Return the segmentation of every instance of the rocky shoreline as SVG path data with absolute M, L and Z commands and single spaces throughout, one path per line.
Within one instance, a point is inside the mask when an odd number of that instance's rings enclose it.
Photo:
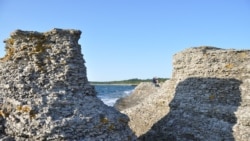
M 42 141 L 46 140 L 63 141 L 97 141 L 101 140 L 108 141 L 151 141 L 158 140 L 181 141 L 219 141 L 223 140 L 230 141 L 248 141 L 250 136 L 250 50 L 227 50 L 208 46 L 189 48 L 173 56 L 173 71 L 172 78 L 162 83 L 157 88 L 152 82 L 142 83 L 137 86 L 132 95 L 121 99 L 115 104 L 115 108 L 106 105 L 96 97 L 96 91 L 88 80 L 86 71 L 85 62 L 81 53 L 81 47 L 78 42 L 82 31 L 69 29 L 54 29 L 47 32 L 24 31 L 18 30 L 13 32 L 9 39 L 5 40 L 6 46 L 6 56 L 0 59 L 0 103 L 0 140 L 7 141 L 26 141 L 33 140 Z

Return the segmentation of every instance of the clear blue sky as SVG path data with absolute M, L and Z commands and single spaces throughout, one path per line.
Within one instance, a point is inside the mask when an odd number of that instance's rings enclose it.
M 133 78 L 138 78 L 142 79 L 151 78 L 155 76 L 162 77 L 171 77 L 172 73 L 172 57 L 176 53 L 190 47 L 206 45 L 219 47 L 221 48 L 250 49 L 250 0 L 0 0 L 0 38 L 1 42 L 0 47 L 0 57 L 5 55 L 3 40 L 9 37 L 10 33 L 17 29 L 45 32 L 54 28 L 77 29 L 82 31 L 81 39 L 79 41 L 82 47 L 82 52 L 86 61 L 88 79 L 91 81 L 98 81 L 121 80 Z

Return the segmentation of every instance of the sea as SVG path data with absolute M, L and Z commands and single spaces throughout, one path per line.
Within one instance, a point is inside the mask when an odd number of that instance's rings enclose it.
M 95 87 L 96 92 L 97 90 L 97 97 L 101 99 L 104 103 L 105 104 L 109 106 L 114 106 L 115 102 L 120 98 L 125 97 L 131 94 L 133 91 L 135 87 L 136 86 L 130 85 L 94 85 Z

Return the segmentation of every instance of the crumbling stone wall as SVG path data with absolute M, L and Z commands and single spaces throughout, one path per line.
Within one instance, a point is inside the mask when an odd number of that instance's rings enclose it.
M 88 82 L 86 71 L 85 62 L 81 53 L 81 48 L 78 43 L 81 33 L 79 30 L 70 30 L 54 29 L 44 33 L 29 31 L 24 31 L 18 30 L 12 33 L 10 38 L 5 41 L 6 45 L 6 55 L 0 61 L 0 97 L 2 102 L 0 114 L 2 120 L 1 130 L 5 137 L 11 138 L 17 140 L 96 140 L 134 140 L 135 136 L 127 125 L 128 117 L 107 106 L 96 97 L 96 93 L 94 89 Z

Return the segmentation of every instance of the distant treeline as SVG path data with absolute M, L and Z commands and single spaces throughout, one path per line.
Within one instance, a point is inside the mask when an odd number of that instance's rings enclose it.
M 135 78 L 133 79 L 124 80 L 118 81 L 105 81 L 101 82 L 93 81 L 89 82 L 92 84 L 120 84 L 133 85 L 137 85 L 142 82 L 152 82 L 152 79 L 141 79 Z M 169 79 L 170 78 L 158 78 L 158 80 L 160 83 L 165 81 Z

